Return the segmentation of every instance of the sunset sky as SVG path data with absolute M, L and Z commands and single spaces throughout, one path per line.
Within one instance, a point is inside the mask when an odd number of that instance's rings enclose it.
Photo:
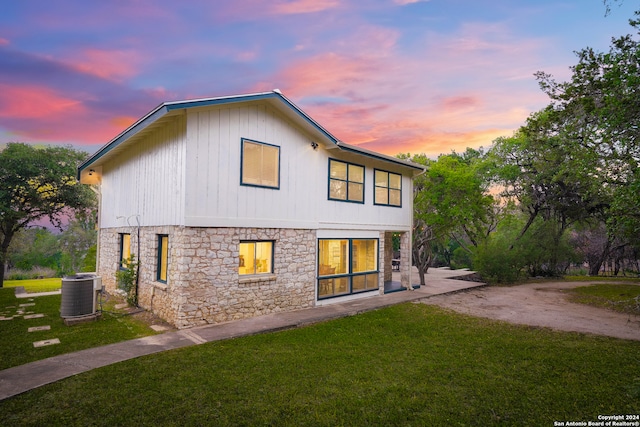
M 611 37 L 633 32 L 627 21 L 640 6 L 638 0 L 612 1 L 608 17 L 602 0 L 182 0 L 66 0 L 19 0 L 0 3 L 0 144 L 14 141 L 51 144 L 69 144 L 92 153 L 161 102 L 266 91 L 276 88 L 342 141 L 391 155 L 408 152 L 434 155 L 489 145 L 498 136 L 512 134 L 530 114 L 548 104 L 533 75 L 538 70 L 553 74 L 559 80 L 565 80 L 576 61 L 575 51 L 589 46 L 601 51 L 608 49 Z

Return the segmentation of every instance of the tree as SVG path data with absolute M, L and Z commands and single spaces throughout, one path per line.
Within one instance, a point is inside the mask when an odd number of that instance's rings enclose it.
M 93 215 L 81 215 L 70 222 L 64 231 L 60 236 L 59 241 L 62 250 L 68 257 L 70 265 L 69 270 L 75 272 L 84 270 L 85 258 L 90 247 L 96 243 L 97 233 L 95 227 L 95 221 Z
M 33 222 L 47 217 L 55 226 L 61 227 L 64 216 L 73 215 L 75 211 L 86 209 L 95 204 L 95 194 L 88 186 L 80 185 L 76 179 L 76 167 L 87 155 L 71 148 L 59 147 L 38 148 L 22 143 L 9 143 L 0 153 L 0 214 L 0 284 L 1 288 L 4 281 L 4 267 L 9 246 L 13 238 L 18 231 L 27 227 Z
M 399 156 L 427 166 L 426 172 L 414 179 L 414 195 L 413 262 L 420 274 L 421 284 L 424 284 L 424 276 L 433 258 L 433 245 L 437 242 L 443 243 L 451 238 L 468 252 L 486 238 L 494 226 L 494 198 L 487 193 L 489 182 L 486 177 L 482 151 L 469 149 L 462 155 L 455 153 L 440 156 L 436 161 L 430 160 L 425 154 Z
M 433 228 L 424 223 L 424 221 L 418 218 L 414 218 L 412 250 L 412 261 L 418 270 L 421 286 L 425 286 L 425 280 L 424 276 L 427 272 L 433 257 L 433 253 L 431 245 L 435 238 L 433 231 Z
M 474 247 L 485 238 L 492 229 L 493 217 L 493 198 L 488 192 L 488 181 L 483 180 L 481 164 L 481 154 L 473 150 L 467 150 L 467 155 L 459 155 L 455 153 L 439 156 L 437 160 L 428 164 L 428 169 L 422 177 L 423 182 L 416 200 L 418 206 L 417 215 L 433 228 L 437 238 L 450 237 L 456 240 L 463 248 L 470 250 L 469 245 Z
M 23 270 L 30 270 L 36 267 L 48 268 L 56 272 L 60 271 L 61 252 L 58 242 L 58 237 L 45 228 L 34 227 L 34 228 L 23 229 L 16 233 L 13 238 L 7 254 L 7 260 L 10 266 Z
M 568 82 L 557 83 L 550 75 L 541 72 L 536 74 L 541 87 L 552 100 L 549 109 L 555 112 L 565 146 L 571 151 L 575 151 L 577 161 L 573 165 L 580 175 L 593 177 L 602 186 L 610 189 L 612 197 L 608 223 L 612 232 L 633 237 L 640 234 L 640 214 L 637 208 L 640 204 L 640 174 L 638 166 L 640 159 L 640 42 L 631 35 L 613 38 L 609 52 L 596 52 L 590 47 L 577 52 L 578 64 L 572 67 L 572 77 Z M 638 34 L 640 27 L 640 20 L 631 19 L 630 24 Z M 635 15 L 640 16 L 639 10 Z

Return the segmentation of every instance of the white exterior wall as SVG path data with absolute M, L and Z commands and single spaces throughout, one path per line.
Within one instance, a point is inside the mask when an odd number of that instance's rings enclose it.
M 412 180 L 407 175 L 403 179 L 403 208 L 373 205 L 374 168 L 400 173 L 391 164 L 342 152 L 337 149 L 327 150 L 321 146 L 314 150 L 311 145 L 312 139 L 287 120 L 281 113 L 265 104 L 237 106 L 230 105 L 200 110 L 192 109 L 187 114 L 187 124 L 185 225 L 203 227 L 271 227 L 280 228 L 390 230 L 406 231 L 411 228 Z M 241 138 L 280 146 L 280 189 L 252 187 L 240 185 Z M 334 158 L 365 166 L 365 204 L 328 200 L 328 158 Z
M 100 217 L 100 228 L 127 226 L 127 217 L 131 226 L 137 225 L 136 214 L 141 226 L 184 225 L 184 185 L 186 121 L 184 116 L 178 116 L 169 123 L 153 131 L 142 140 L 129 148 L 118 156 L 115 161 L 106 162 L 103 167 L 101 190 L 102 198 Z

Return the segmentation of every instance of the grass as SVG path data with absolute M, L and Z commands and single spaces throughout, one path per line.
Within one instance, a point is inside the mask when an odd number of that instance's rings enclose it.
M 13 288 L 2 288 L 0 292 L 0 316 L 7 318 L 16 315 L 13 320 L 0 320 L 0 335 L 2 339 L 0 346 L 0 370 L 53 356 L 149 335 L 156 333 L 148 325 L 130 316 L 124 316 L 114 310 L 116 300 L 110 296 L 103 309 L 112 313 L 104 313 L 100 320 L 67 327 L 60 316 L 61 295 L 43 296 L 32 298 L 16 299 Z M 59 338 L 60 344 L 37 348 L 32 347 L 34 341 Z M 51 329 L 47 331 L 27 332 L 28 327 L 49 325 Z M 17 312 L 23 311 L 23 314 L 37 313 L 46 315 L 40 318 L 26 319 Z M 21 304 L 35 304 L 21 307 Z
M 584 286 L 565 291 L 570 294 L 570 301 L 598 307 L 602 307 L 622 313 L 640 315 L 640 285 L 632 284 L 615 284 L 606 283 L 602 284 L 596 284 L 588 286 Z
M 39 279 L 17 280 L 4 280 L 4 288 L 13 288 L 21 286 L 25 288 L 26 292 L 30 293 L 47 292 L 59 290 L 61 289 L 61 278 L 49 278 L 45 279 Z
M 80 426 L 89 425 L 344 426 L 481 426 L 504 425 L 533 426 L 553 425 L 554 421 L 596 421 L 600 414 L 636 414 L 640 413 L 640 342 L 511 325 L 501 322 L 466 316 L 423 304 L 405 304 L 303 328 L 200 345 L 143 357 L 85 373 L 0 402 L 0 425 L 49 425 Z
M 640 284 L 640 278 L 636 277 L 614 276 L 597 276 L 579 275 L 574 276 L 564 276 L 563 280 L 567 281 L 576 282 L 592 282 L 596 281 L 601 282 L 625 282 L 636 283 Z

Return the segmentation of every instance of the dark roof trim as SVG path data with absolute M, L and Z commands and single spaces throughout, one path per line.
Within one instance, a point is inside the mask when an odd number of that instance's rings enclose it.
M 338 142 L 337 145 L 341 150 L 351 152 L 384 161 L 394 163 L 401 166 L 407 167 L 423 172 L 426 170 L 425 166 L 416 163 L 375 152 L 341 142 Z
M 86 160 L 78 167 L 77 178 L 79 181 L 81 172 L 83 170 L 95 162 L 122 143 L 140 132 L 150 125 L 158 120 L 165 115 L 168 111 L 164 105 L 162 104 L 140 119 L 108 143 L 102 147 L 95 153 Z

